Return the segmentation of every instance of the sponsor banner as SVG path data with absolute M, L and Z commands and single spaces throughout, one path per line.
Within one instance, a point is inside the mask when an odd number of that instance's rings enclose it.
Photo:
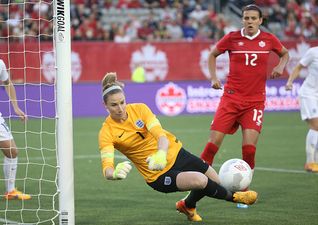
M 180 81 L 178 82 L 152 82 L 143 84 L 127 82 L 124 89 L 127 103 L 135 103 L 139 102 L 147 104 L 153 111 L 156 115 L 175 116 L 188 114 L 211 114 L 215 112 L 219 103 L 223 91 L 210 88 L 210 83 L 206 81 Z M 49 117 L 54 117 L 55 111 L 55 102 L 54 87 L 50 85 L 16 85 L 19 106 L 32 118 Z M 99 83 L 87 83 L 83 84 L 73 84 L 73 111 L 74 117 L 95 117 L 107 115 L 102 99 L 101 87 Z M 299 111 L 298 93 L 303 80 L 296 80 L 292 91 L 285 91 L 285 84 L 286 80 L 268 80 L 266 88 L 267 94 L 266 111 Z M 6 94 L 4 88 L 0 88 L 0 110 L 4 117 L 14 113 L 13 109 L 9 105 L 8 99 Z
M 124 44 L 104 42 L 77 42 L 73 41 L 72 46 L 71 61 L 73 82 L 99 82 L 106 72 L 117 72 L 119 79 L 127 81 L 131 80 L 131 74 L 137 66 L 143 66 L 145 70 L 145 78 L 147 82 L 162 81 L 205 80 L 210 78 L 207 61 L 210 50 L 214 44 L 210 42 L 172 42 L 164 43 L 160 42 L 150 43 L 141 42 Z M 24 82 L 46 82 L 50 83 L 54 81 L 56 75 L 55 52 L 54 54 L 52 43 L 41 43 L 28 42 L 24 43 L 10 43 L 10 49 L 6 43 L 0 43 L 0 58 L 4 60 L 9 70 L 13 80 Z M 289 49 L 290 56 L 290 60 L 286 67 L 284 74 L 284 78 L 289 74 L 309 47 L 318 45 L 318 40 L 315 41 L 301 42 L 290 41 L 282 43 Z M 224 79 L 227 75 L 229 71 L 229 63 L 228 54 L 222 54 L 217 59 L 217 75 L 220 79 Z M 267 70 L 269 75 L 278 61 L 278 57 L 272 52 Z M 61 17 L 59 27 L 60 31 L 63 32 L 63 25 Z M 301 75 L 305 75 L 307 71 L 303 70 Z

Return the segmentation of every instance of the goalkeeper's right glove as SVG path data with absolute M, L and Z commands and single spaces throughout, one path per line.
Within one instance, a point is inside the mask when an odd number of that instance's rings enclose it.
M 130 171 L 132 168 L 132 166 L 131 166 L 129 161 L 123 161 L 125 162 L 118 163 L 113 173 L 113 179 L 125 179 L 127 175 Z
M 148 168 L 151 170 L 157 171 L 158 170 L 162 170 L 166 167 L 167 161 L 167 155 L 166 151 L 162 150 L 159 150 L 147 158 L 146 162 L 148 163 Z

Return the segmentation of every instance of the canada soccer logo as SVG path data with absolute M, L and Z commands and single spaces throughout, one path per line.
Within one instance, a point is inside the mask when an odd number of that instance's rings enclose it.
M 186 105 L 187 98 L 184 89 L 175 84 L 171 82 L 158 90 L 156 94 L 156 103 L 157 107 L 162 114 L 169 116 L 175 116 L 181 114 L 184 109 Z
M 146 81 L 163 81 L 167 75 L 168 71 L 168 62 L 167 57 L 165 52 L 156 49 L 156 47 L 152 45 L 148 44 L 144 46 L 143 46 L 140 51 L 138 50 L 134 52 L 133 53 L 131 59 L 130 67 L 131 69 L 131 73 L 133 72 L 136 67 L 136 66 L 141 65 L 145 70 L 145 77 Z

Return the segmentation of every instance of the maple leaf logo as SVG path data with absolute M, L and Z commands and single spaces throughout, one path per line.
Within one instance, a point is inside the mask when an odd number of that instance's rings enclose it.
M 130 64 L 131 74 L 136 67 L 136 66 L 141 65 L 145 70 L 145 75 L 146 81 L 163 81 L 167 75 L 168 71 L 168 66 L 166 54 L 165 52 L 158 50 L 156 50 L 155 46 L 149 45 L 151 44 L 147 44 L 140 49 L 142 50 L 138 50 L 132 53 L 131 62 Z
M 259 44 L 260 48 L 261 46 L 262 48 L 266 46 L 266 43 L 264 41 L 260 41 Z
M 55 61 L 55 57 L 53 51 L 49 52 L 47 52 L 42 55 L 42 64 L 41 66 L 43 75 L 47 81 L 51 83 L 54 82 L 56 76 Z M 71 54 L 71 70 L 72 78 L 73 82 L 74 82 L 78 81 L 81 75 L 82 71 L 82 66 L 80 56 L 77 52 L 72 51 Z
M 222 54 L 218 56 L 216 60 L 216 74 L 219 79 L 224 80 L 228 74 L 229 72 L 229 59 L 228 54 Z M 214 46 L 211 46 L 210 49 L 206 49 L 201 51 L 200 61 L 200 65 L 202 73 L 204 74 L 206 78 L 210 79 L 211 78 L 208 67 L 208 57 L 211 50 Z

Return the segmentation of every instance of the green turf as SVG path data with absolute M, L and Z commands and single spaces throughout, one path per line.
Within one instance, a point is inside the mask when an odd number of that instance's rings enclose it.
M 251 188 L 259 192 L 259 199 L 257 203 L 247 209 L 238 209 L 234 204 L 215 199 L 205 198 L 198 203 L 198 211 L 203 218 L 202 224 L 215 224 L 234 225 L 238 224 L 277 225 L 311 225 L 318 224 L 318 174 L 304 173 L 303 168 L 305 157 L 304 143 L 307 131 L 306 124 L 300 120 L 299 113 L 266 113 L 263 130 L 258 143 L 255 174 Z M 75 197 L 76 225 L 165 225 L 194 224 L 186 220 L 185 216 L 175 212 L 175 202 L 184 197 L 185 193 L 164 194 L 154 191 L 144 183 L 142 178 L 134 168 L 125 181 L 106 181 L 102 176 L 98 148 L 97 135 L 102 122 L 103 118 L 74 119 L 75 191 Z M 202 151 L 209 135 L 209 126 L 212 116 L 179 116 L 177 117 L 159 117 L 164 128 L 172 132 L 183 142 L 185 148 L 197 155 Z M 239 130 L 235 135 L 227 136 L 215 160 L 215 168 L 218 170 L 221 163 L 230 158 L 241 157 L 241 134 Z M 35 165 L 29 172 L 30 176 L 37 177 L 41 174 Z M 28 143 L 38 143 L 38 136 L 34 134 L 27 138 Z M 26 138 L 18 137 L 17 141 L 22 147 Z M 54 142 L 47 140 L 47 149 L 54 146 Z M 10 204 L 10 209 L 21 207 L 18 203 Z M 51 180 L 54 175 L 53 171 L 48 171 L 47 175 Z M 29 205 L 36 208 L 38 202 L 33 200 Z M 16 215 L 10 215 L 11 220 L 18 220 Z M 0 202 L 0 211 L 6 205 Z M 39 183 L 33 182 L 32 187 L 37 187 Z M 41 157 L 31 158 L 31 160 L 41 160 Z M 51 185 L 47 184 L 46 190 L 51 190 Z M 23 160 L 24 154 L 20 153 L 20 159 Z M 4 218 L 4 214 L 0 213 L 0 218 Z M 48 161 L 54 165 L 54 160 Z M 48 149 L 47 155 L 52 154 Z M 19 174 L 25 172 L 19 170 Z M 26 216 L 32 218 L 32 214 Z M 35 150 L 32 154 L 37 155 Z M 50 169 L 45 167 L 45 171 Z M 4 191 L 1 186 L 0 191 Z M 41 202 L 45 203 L 45 199 Z

